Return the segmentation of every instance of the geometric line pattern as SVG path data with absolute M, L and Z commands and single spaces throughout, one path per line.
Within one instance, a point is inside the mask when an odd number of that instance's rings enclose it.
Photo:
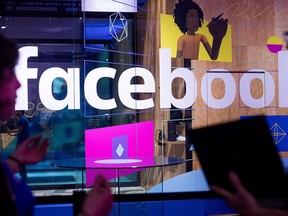
M 126 38 L 127 36 L 128 38 L 128 24 L 127 19 L 119 12 L 117 12 L 109 16 L 109 31 L 112 36 L 119 42 L 120 42 Z
M 275 145 L 279 144 L 282 139 L 286 136 L 286 132 L 276 123 L 273 123 L 275 124 L 271 127 L 270 132 L 271 136 L 272 135 L 274 142 Z

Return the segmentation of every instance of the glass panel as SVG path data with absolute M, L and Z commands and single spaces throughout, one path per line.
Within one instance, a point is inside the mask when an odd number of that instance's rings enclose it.
M 27 181 L 37 195 L 40 190 L 53 189 L 67 189 L 66 194 L 71 194 L 73 189 L 90 189 L 96 171 L 104 173 L 108 170 L 109 178 L 115 194 L 135 193 L 161 193 L 169 191 L 173 184 L 178 184 L 174 191 L 210 191 L 196 154 L 187 134 L 187 130 L 259 114 L 273 113 L 278 115 L 269 117 L 270 125 L 284 127 L 286 110 L 285 86 L 285 52 L 279 54 L 279 64 L 276 56 L 265 49 L 279 48 L 279 46 L 267 46 L 267 38 L 285 29 L 284 21 L 277 16 L 273 19 L 263 21 L 260 15 L 247 21 L 247 16 L 235 17 L 227 12 L 222 17 L 229 17 L 229 23 L 226 35 L 223 39 L 217 60 L 212 60 L 204 46 L 196 47 L 199 55 L 190 59 L 177 58 L 177 40 L 183 34 L 173 16 L 176 1 L 133 0 L 129 1 L 88 0 L 52 1 L 9 1 L 1 3 L 0 32 L 17 42 L 21 56 L 15 72 L 23 87 L 19 92 L 16 110 L 23 110 L 30 123 L 30 130 L 32 137 L 40 134 L 50 139 L 50 146 L 46 156 L 39 164 L 27 166 L 28 176 Z M 13 116 L 5 122 L 1 122 L 1 154 L 5 157 L 11 154 L 16 147 L 16 136 L 9 135 L 4 129 L 4 123 L 11 129 L 16 128 L 18 119 Z M 211 7 L 217 0 L 207 3 L 202 1 L 200 6 L 205 10 L 205 19 L 220 13 L 223 4 L 217 4 L 221 9 Z M 275 143 L 285 157 L 288 145 L 285 145 L 286 134 L 284 128 L 279 137 L 275 137 Z M 209 19 L 204 21 L 198 32 L 206 36 L 208 41 L 212 46 L 212 38 L 207 26 Z M 161 165 L 143 163 L 155 157 L 165 159 Z M 261 27 L 261 36 L 254 38 L 255 26 Z M 180 186 L 178 181 L 182 176 L 187 183 Z M 270 27 L 264 31 L 260 23 L 271 22 L 265 25 Z M 111 10 L 106 8 L 111 3 L 115 3 Z M 182 162 L 169 163 L 173 158 Z M 277 22 L 277 31 L 273 27 Z M 63 161 L 70 162 L 64 166 Z M 279 2 L 275 7 L 281 7 Z M 122 11 L 126 7 L 130 10 Z M 93 6 L 87 6 L 92 2 Z

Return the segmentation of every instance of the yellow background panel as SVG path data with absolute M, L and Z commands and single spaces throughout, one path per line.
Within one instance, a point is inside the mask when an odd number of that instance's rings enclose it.
M 172 15 L 164 14 L 160 14 L 161 48 L 171 48 L 171 57 L 174 58 L 176 57 L 177 47 L 177 41 L 178 39 L 182 34 L 178 27 L 174 22 L 173 16 Z M 218 58 L 216 61 L 227 62 L 232 62 L 232 42 L 231 25 L 228 24 L 228 27 L 227 32 L 224 38 L 223 38 Z M 207 38 L 211 46 L 212 46 L 212 36 L 209 31 L 207 27 L 206 27 L 209 22 L 208 21 L 204 21 L 204 22 L 201 29 L 200 27 L 197 33 L 202 34 L 204 34 Z M 208 60 L 212 61 L 210 58 L 203 45 L 201 43 L 200 47 L 199 56 L 199 60 Z

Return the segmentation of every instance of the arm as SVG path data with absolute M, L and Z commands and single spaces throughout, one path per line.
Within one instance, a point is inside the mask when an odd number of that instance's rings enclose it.
M 182 57 L 184 42 L 183 43 L 183 38 L 180 36 L 177 41 L 177 49 L 176 58 L 181 58 Z
M 204 46 L 207 52 L 212 60 L 217 60 L 219 53 L 220 48 L 222 40 L 221 41 L 217 41 L 213 40 L 212 49 L 211 47 L 209 43 L 210 42 L 203 43 Z
M 223 39 L 226 34 L 228 26 L 228 20 L 226 19 L 214 20 L 214 17 L 211 22 L 208 25 L 209 31 L 213 37 L 212 48 L 208 42 L 204 42 L 203 44 L 207 52 L 212 60 L 216 60 L 218 58 L 219 52 L 221 45 Z
M 176 58 L 181 58 L 182 56 L 182 50 L 180 51 L 181 50 L 177 50 Z
M 235 193 L 232 193 L 222 188 L 215 186 L 211 186 L 212 191 L 213 191 L 223 197 L 228 204 L 233 208 L 242 216 L 272 216 L 270 215 L 277 216 L 288 216 L 288 211 L 286 211 L 278 209 L 272 209 L 264 208 L 259 205 L 256 200 L 252 195 L 250 192 L 245 189 L 236 173 L 232 172 L 229 175 L 230 182 L 231 182 L 235 189 Z
M 24 165 L 31 164 L 35 164 L 42 160 L 46 154 L 47 150 L 48 150 L 49 142 L 48 138 L 45 138 L 45 139 L 41 141 L 42 136 L 38 136 L 36 137 L 32 137 L 27 139 L 22 143 L 19 146 L 14 152 L 11 156 L 13 157 L 11 158 L 8 157 L 7 162 L 8 165 L 13 173 L 17 172 L 21 164 Z

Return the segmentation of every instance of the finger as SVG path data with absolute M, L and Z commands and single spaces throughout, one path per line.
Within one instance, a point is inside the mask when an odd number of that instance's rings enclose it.
M 232 208 L 236 208 L 239 203 L 237 195 L 238 194 L 234 194 L 222 188 L 215 186 L 211 186 L 211 189 L 216 193 L 222 197 Z
M 239 191 L 240 189 L 244 189 L 244 187 L 241 182 L 241 181 L 238 176 L 235 172 L 230 172 L 228 175 L 230 181 L 236 190 Z
M 222 25 L 228 26 L 228 19 L 224 19 L 226 20 L 223 20 L 220 22 L 224 24 Z
M 41 157 L 43 158 L 46 154 L 48 149 L 49 144 L 49 140 L 47 137 L 42 143 L 40 146 L 40 151 L 39 149 Z
M 38 145 L 40 145 L 37 151 L 38 158 L 41 159 L 45 156 L 48 149 L 49 143 L 49 139 L 47 138 L 45 138 L 44 141 L 43 140 L 41 144 Z
M 31 138 L 27 138 L 25 141 L 21 143 L 20 147 L 24 148 L 28 148 L 31 144 L 32 143 L 33 145 L 33 138 L 29 137 Z
M 235 195 L 228 191 L 224 189 L 214 185 L 211 185 L 211 190 L 213 191 L 224 198 L 229 200 L 233 199 Z
M 30 148 L 37 149 L 39 148 L 40 141 L 41 139 L 41 135 L 40 135 L 36 137 L 31 138 L 34 140 L 32 140 L 32 144 L 31 144 Z
M 103 182 L 102 180 L 102 188 L 107 191 L 110 191 L 111 189 L 111 187 L 110 182 L 105 179 L 104 180 Z
M 97 182 L 99 186 L 99 188 L 104 189 L 107 187 L 107 183 L 106 185 L 107 181 L 104 176 L 100 174 L 99 176 L 98 174 Z
M 42 142 L 40 146 L 40 150 L 46 152 L 48 148 L 49 144 L 50 143 L 48 138 L 45 138 Z
M 231 182 L 236 190 L 236 192 L 239 196 L 248 198 L 253 199 L 253 197 L 249 191 L 245 188 L 241 182 L 241 181 L 237 174 L 235 173 L 229 173 L 229 177 Z
M 102 174 L 99 174 L 96 179 L 95 184 L 96 189 L 97 187 L 98 192 L 107 192 L 109 190 L 110 192 L 110 184 Z
M 95 179 L 94 184 L 91 191 L 90 190 L 90 194 L 96 194 L 100 192 L 101 192 L 102 177 L 99 173 L 99 175 L 97 175 Z

